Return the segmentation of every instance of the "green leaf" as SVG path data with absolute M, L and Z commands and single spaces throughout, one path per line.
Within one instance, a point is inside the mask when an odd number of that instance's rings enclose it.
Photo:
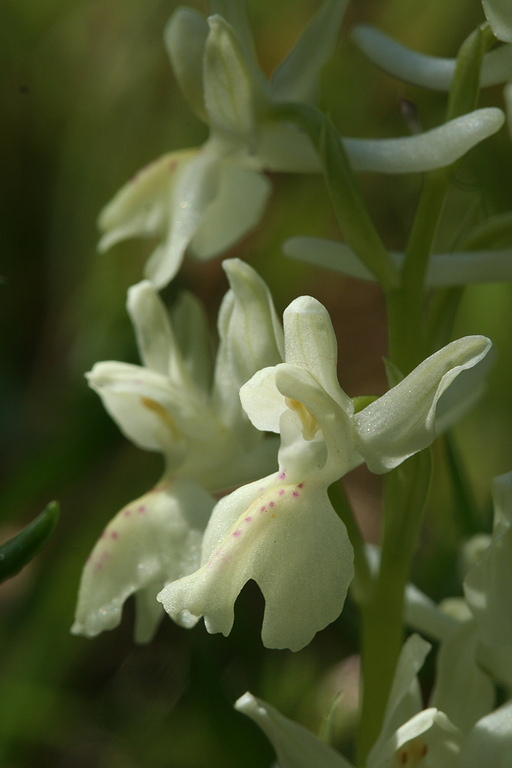
M 52 500 L 36 518 L 15 536 L 0 546 L 0 582 L 5 580 L 15 575 L 35 556 L 50 536 L 57 522 L 59 511 L 59 503 Z
M 495 215 L 488 219 L 475 225 L 466 235 L 461 246 L 461 250 L 481 250 L 493 248 L 506 247 L 512 245 L 512 210 L 507 212 Z
M 345 240 L 372 274 L 386 291 L 398 284 L 398 272 L 372 221 L 362 194 L 346 153 L 342 140 L 331 121 L 318 110 L 308 105 L 289 103 L 274 107 L 274 118 L 295 123 L 301 130 L 305 131 L 318 153 L 321 161 L 327 187 L 339 225 L 343 231 Z
M 480 78 L 484 54 L 486 50 L 492 43 L 494 38 L 488 24 L 483 24 L 470 34 L 459 49 L 454 76 L 452 81 L 446 119 L 448 121 L 475 109 L 477 105 L 480 86 Z

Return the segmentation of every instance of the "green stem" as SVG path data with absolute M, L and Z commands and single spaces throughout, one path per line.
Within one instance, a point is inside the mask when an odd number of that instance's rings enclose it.
M 478 508 L 475 502 L 460 454 L 453 436 L 448 432 L 443 437 L 446 459 L 455 499 L 453 507 L 454 515 L 461 533 L 466 537 L 473 536 L 480 530 Z
M 389 336 L 390 358 L 406 376 L 425 356 L 426 348 L 424 329 L 424 312 L 425 280 L 431 253 L 448 186 L 448 174 L 442 169 L 426 174 L 418 207 L 405 253 L 401 287 L 386 293 L 389 322 Z
M 380 568 L 370 600 L 362 604 L 362 650 L 363 698 L 358 745 L 358 765 L 364 765 L 368 754 L 380 731 L 398 658 L 403 640 L 403 607 L 404 593 L 409 577 L 411 563 L 417 543 L 430 482 L 430 453 L 422 452 L 388 475 L 385 489 L 384 506 L 384 525 Z
M 358 603 L 362 604 L 368 599 L 372 592 L 374 580 L 366 554 L 365 542 L 345 491 L 340 481 L 330 486 L 328 492 L 329 498 L 336 512 L 346 527 L 354 552 L 354 577 L 351 588 Z
M 273 106 L 269 118 L 294 123 L 305 132 L 318 153 L 327 186 L 336 216 L 345 240 L 373 275 L 384 290 L 390 290 L 398 285 L 398 272 L 390 255 L 385 247 L 371 218 L 356 178 L 346 154 L 342 139 L 329 119 L 314 107 L 305 104 L 286 103 Z

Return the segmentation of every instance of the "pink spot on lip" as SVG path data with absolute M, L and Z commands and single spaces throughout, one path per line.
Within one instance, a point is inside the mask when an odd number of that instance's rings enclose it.
M 110 535 L 112 539 L 117 539 L 118 537 L 118 533 L 116 531 L 112 531 Z
M 247 516 L 245 519 L 246 522 L 251 522 L 252 518 L 251 516 Z
M 142 513 L 141 514 L 146 512 L 146 506 L 142 505 L 137 509 L 138 513 Z
M 278 476 L 280 480 L 281 479 L 285 479 L 286 475 L 287 474 L 283 471 L 284 472 L 280 472 Z
M 261 506 L 260 508 L 260 512 L 265 512 L 266 510 L 266 506 Z
M 281 496 L 285 494 L 285 490 L 283 489 L 282 488 L 279 492 L 280 497 Z
M 126 517 L 130 516 L 132 511 L 131 509 L 125 509 L 123 515 Z
M 271 508 L 275 506 L 275 502 L 273 501 L 272 500 L 269 504 L 269 505 Z
M 100 539 L 104 539 L 106 536 L 106 531 L 104 530 L 101 534 Z
M 300 495 L 298 491 L 293 491 L 293 494 L 292 494 L 294 497 L 298 497 Z
M 305 484 L 301 483 L 296 487 L 301 488 L 303 488 L 303 485 Z
M 238 529 L 234 531 L 232 535 L 234 536 L 232 537 L 239 537 L 241 535 L 241 531 Z

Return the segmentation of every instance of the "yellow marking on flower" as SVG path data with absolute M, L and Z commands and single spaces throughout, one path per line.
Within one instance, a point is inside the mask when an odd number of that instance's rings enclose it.
M 162 420 L 171 433 L 174 440 L 179 440 L 180 436 L 180 433 L 176 425 L 174 420 L 168 411 L 159 403 L 150 398 L 145 397 L 141 397 L 141 401 L 144 407 L 153 412 Z
M 395 757 L 397 766 L 403 766 L 406 768 L 417 768 L 421 763 L 423 759 L 427 754 L 428 750 L 428 746 L 422 739 L 418 737 L 405 744 L 400 750 L 398 750 Z
M 305 440 L 312 440 L 319 428 L 318 422 L 304 405 L 298 401 L 291 398 L 285 397 L 285 402 L 287 406 L 298 414 L 302 423 L 303 435 Z

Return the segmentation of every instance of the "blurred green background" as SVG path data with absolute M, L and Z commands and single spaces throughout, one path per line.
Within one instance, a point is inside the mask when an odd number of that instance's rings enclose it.
M 91 641 L 69 635 L 81 566 L 104 525 L 122 505 L 144 492 L 159 478 L 161 458 L 138 450 L 123 439 L 85 383 L 83 374 L 99 359 L 138 360 L 124 305 L 127 287 L 140 279 L 149 244 L 129 241 L 100 256 L 95 252 L 97 212 L 135 171 L 165 151 L 201 143 L 207 131 L 188 110 L 173 78 L 162 40 L 163 26 L 178 3 L 165 0 L 3 0 L 0 9 L 0 65 L 2 182 L 0 196 L 1 426 L 0 541 L 7 539 L 54 498 L 60 499 L 62 512 L 58 529 L 42 554 L 18 576 L 0 586 L 0 765 L 10 768 L 184 768 L 270 765 L 273 752 L 253 724 L 231 710 L 233 701 L 248 689 L 315 730 L 332 696 L 340 686 L 346 688 L 346 721 L 340 725 L 340 742 L 350 721 L 356 682 L 357 614 L 349 604 L 341 618 L 299 654 L 263 650 L 259 636 L 262 606 L 257 589 L 249 585 L 238 601 L 235 628 L 230 638 L 208 637 L 202 625 L 187 633 L 165 620 L 153 644 L 137 648 L 132 641 L 132 605 L 127 605 L 121 627 Z M 383 303 L 377 288 L 286 261 L 279 249 L 284 238 L 299 234 L 340 237 L 320 178 L 274 177 L 273 200 L 260 227 L 229 253 L 251 262 L 271 285 L 279 311 L 300 292 L 312 293 L 330 308 L 339 338 L 340 381 L 350 395 L 381 393 L 386 388 L 381 357 L 387 352 Z M 482 16 L 479 0 L 434 0 L 421 4 L 403 0 L 360 0 L 349 5 L 339 48 L 323 75 L 320 100 L 344 135 L 380 137 L 407 133 L 399 108 L 400 98 L 412 100 L 425 129 L 442 122 L 446 97 L 396 82 L 372 67 L 347 39 L 354 23 L 371 21 L 418 50 L 450 57 Z M 509 285 L 474 287 L 466 293 L 457 322 L 457 333 L 488 333 L 498 350 L 486 397 L 455 433 L 483 524 L 489 526 L 489 479 L 512 468 L 510 441 L 512 373 L 511 331 L 512 295 Z M 458 168 L 438 241 L 448 248 L 476 212 L 497 213 L 510 207 L 511 140 L 504 129 Z M 425 586 L 442 597 L 454 574 L 458 523 L 450 511 L 451 489 L 441 468 L 417 565 Z M 303 0 L 248 0 L 263 69 L 270 73 L 320 3 Z M 360 177 L 375 221 L 389 247 L 403 248 L 421 183 L 419 177 Z M 175 283 L 163 293 L 169 300 L 183 286 L 201 295 L 213 320 L 226 283 L 218 258 L 203 266 L 188 260 Z M 366 534 L 374 540 L 378 530 L 378 481 L 361 469 L 347 480 Z M 482 104 L 502 104 L 500 87 L 483 93 Z M 340 683 L 340 658 L 349 657 Z

